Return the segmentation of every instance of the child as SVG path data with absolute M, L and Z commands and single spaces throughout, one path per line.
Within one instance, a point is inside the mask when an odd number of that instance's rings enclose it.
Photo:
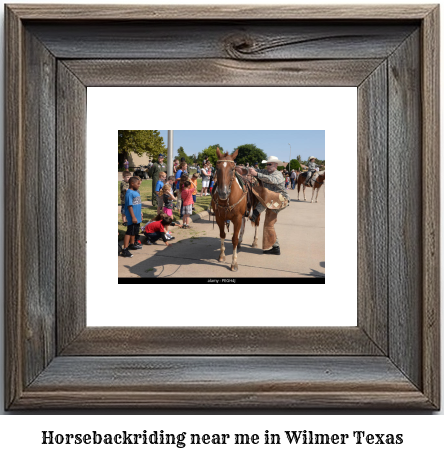
M 212 175 L 209 189 L 209 193 L 211 197 L 212 193 L 212 192 L 214 184 L 214 178 Z
M 175 180 L 175 176 L 173 175 L 171 176 L 169 176 L 166 182 L 168 184 L 173 188 L 171 189 L 175 188 L 173 187 Z
M 183 221 L 183 228 L 190 228 L 188 224 L 189 217 L 192 213 L 192 209 L 193 201 L 192 194 L 193 192 L 191 188 L 191 182 L 187 181 L 183 183 L 182 198 Z
M 142 246 L 142 244 L 140 240 L 139 230 L 138 230 L 136 235 L 135 236 L 135 245 Z M 139 181 L 140 181 L 140 185 L 142 185 L 142 179 L 138 176 L 136 176 Z M 141 224 L 143 221 L 143 212 L 141 212 Z M 140 196 L 142 196 L 141 195 L 140 186 L 138 191 Z
M 156 185 L 155 190 L 157 202 L 157 213 L 158 215 L 161 211 L 163 206 L 163 198 L 160 194 L 160 191 L 164 185 L 164 183 L 166 179 L 166 173 L 164 172 L 160 172 L 159 175 L 159 179 Z
M 197 195 L 197 187 L 198 183 L 199 173 L 194 173 L 190 181 L 192 185 L 192 189 L 193 191 L 192 195 L 193 199 L 193 212 L 195 209 L 194 204 L 196 203 Z
M 142 207 L 140 193 L 138 192 L 141 182 L 137 177 L 131 177 L 129 180 L 129 188 L 126 193 L 125 198 L 125 214 L 128 222 L 127 231 L 124 238 L 124 249 L 122 253 L 122 257 L 131 257 L 133 256 L 128 249 L 135 250 L 141 249 L 141 246 L 135 244 L 135 236 L 139 233 L 140 225 L 142 218 Z
M 180 209 L 180 217 L 184 216 L 183 215 L 183 205 L 184 207 L 183 201 L 181 195 L 181 193 L 184 188 L 184 183 L 188 181 L 189 181 L 189 176 L 187 172 L 183 172 L 180 178 L 179 182 L 178 197 L 178 201 L 180 197 L 181 202 Z
M 120 184 L 120 191 L 121 209 L 122 221 L 124 226 L 127 226 L 127 220 L 125 214 L 125 196 L 126 192 L 129 188 L 129 184 L 128 182 L 132 174 L 128 171 L 124 171 L 122 174 L 123 179 Z
M 172 218 L 173 205 L 173 201 L 176 200 L 176 199 L 172 193 L 171 189 L 171 185 L 167 184 L 165 184 L 159 193 L 161 196 L 163 200 L 163 213 Z
M 161 237 L 164 242 L 166 246 L 170 246 L 167 239 L 166 234 L 167 229 L 172 222 L 172 218 L 168 216 L 164 216 L 162 220 L 152 222 L 146 225 L 144 232 L 146 239 L 148 245 L 156 243 Z
M 285 188 L 288 188 L 290 180 L 289 176 L 287 175 L 285 179 Z

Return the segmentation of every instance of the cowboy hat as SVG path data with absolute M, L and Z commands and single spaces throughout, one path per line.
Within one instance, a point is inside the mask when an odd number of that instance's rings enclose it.
M 309 160 L 314 159 L 316 159 L 316 157 L 312 156 L 311 157 L 310 155 Z
M 268 156 L 267 159 L 262 161 L 262 164 L 271 163 L 276 163 L 280 166 L 284 165 L 282 164 L 284 163 L 275 156 Z

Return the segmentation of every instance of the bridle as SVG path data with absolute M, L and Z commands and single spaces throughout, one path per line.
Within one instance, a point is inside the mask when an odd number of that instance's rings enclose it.
M 243 191 L 243 195 L 242 196 L 236 203 L 232 205 L 228 205 L 228 201 L 231 193 L 231 187 L 234 180 L 236 176 L 236 172 L 233 172 L 232 175 L 231 179 L 229 183 L 229 187 L 227 198 L 225 199 L 220 198 L 219 191 L 219 186 L 218 184 L 217 191 L 217 200 L 213 195 L 213 199 L 215 204 L 215 209 L 223 209 L 225 212 L 226 215 L 229 212 L 241 202 L 245 197 L 247 193 L 247 191 Z M 230 162 L 234 164 L 234 160 L 227 160 L 221 159 L 216 162 L 216 164 L 220 162 Z M 226 202 L 226 205 L 220 205 L 219 203 L 219 199 L 222 201 Z M 233 169 L 234 170 L 235 166 Z
M 220 185 L 219 187 L 219 184 L 217 188 L 218 198 L 222 201 L 228 201 L 229 197 L 231 193 L 231 186 L 235 177 L 235 172 L 233 172 L 228 186 L 228 193 L 226 198 L 224 199 L 221 198 L 219 192 Z M 216 165 L 221 162 L 224 162 L 235 163 L 234 160 L 227 160 L 221 159 L 216 162 Z M 233 167 L 233 171 L 234 171 L 235 167 L 234 165 Z

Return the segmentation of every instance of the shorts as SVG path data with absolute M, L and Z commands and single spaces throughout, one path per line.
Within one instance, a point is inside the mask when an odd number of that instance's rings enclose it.
M 193 197 L 193 202 L 196 203 L 196 199 L 197 195 L 192 195 Z
M 162 209 L 163 207 L 164 202 L 163 200 L 163 196 L 160 196 L 156 195 L 157 202 L 158 206 L 158 208 Z
M 172 209 L 169 209 L 165 207 L 163 207 L 163 212 L 168 216 L 172 217 L 173 213 Z
M 182 206 L 182 211 L 183 215 L 191 215 L 192 213 L 192 205 Z
M 133 236 L 137 235 L 139 233 L 140 229 L 140 223 L 136 224 L 132 224 L 127 226 L 127 230 L 126 235 Z
M 202 184 L 202 188 L 205 188 L 209 187 L 209 182 L 210 184 L 209 180 L 204 181 L 203 179 Z

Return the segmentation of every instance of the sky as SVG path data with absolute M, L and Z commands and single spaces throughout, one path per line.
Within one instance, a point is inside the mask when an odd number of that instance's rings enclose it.
M 233 152 L 239 146 L 245 144 L 254 144 L 265 152 L 268 156 L 270 155 L 277 156 L 279 160 L 288 162 L 291 153 L 291 159 L 296 158 L 299 154 L 303 160 L 307 160 L 310 154 L 321 160 L 325 160 L 325 130 L 174 130 L 173 143 L 173 154 L 176 155 L 177 149 L 182 145 L 187 155 L 197 154 L 209 146 L 217 144 L 223 147 L 224 151 Z M 168 140 L 168 130 L 160 130 L 166 147 Z

